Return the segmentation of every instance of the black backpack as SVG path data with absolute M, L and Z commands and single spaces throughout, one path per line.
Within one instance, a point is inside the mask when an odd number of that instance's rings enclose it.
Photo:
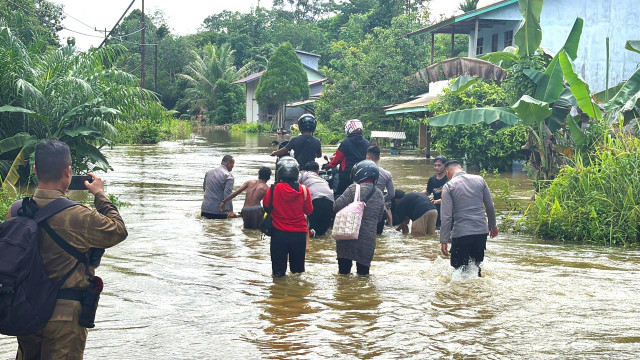
M 12 207 L 12 218 L 0 225 L 0 333 L 12 336 L 24 336 L 33 334 L 44 327 L 49 320 L 55 308 L 57 295 L 60 288 L 77 267 L 80 261 L 60 280 L 50 279 L 45 269 L 39 249 L 39 225 L 45 227 L 48 233 L 51 229 L 46 222 L 48 218 L 65 209 L 79 204 L 65 198 L 56 199 L 39 210 L 35 202 L 29 198 L 24 198 L 20 208 L 20 202 L 16 202 Z

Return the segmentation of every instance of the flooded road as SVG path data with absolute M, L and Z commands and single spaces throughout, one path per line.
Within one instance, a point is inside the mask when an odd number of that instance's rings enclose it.
M 242 220 L 199 220 L 204 172 L 218 165 L 223 154 L 235 155 L 235 187 L 256 176 L 260 165 L 273 165 L 271 137 L 211 131 L 188 142 L 166 142 L 152 146 L 122 146 L 106 152 L 115 171 L 106 174 L 107 192 L 132 205 L 120 208 L 130 234 L 126 241 L 107 252 L 97 273 L 106 281 L 94 330 L 90 330 L 84 359 L 464 359 L 636 359 L 640 351 L 640 251 L 545 242 L 505 233 L 489 241 L 482 278 L 471 278 L 451 270 L 447 259 L 442 259 L 438 238 L 413 238 L 388 229 L 378 241 L 370 277 L 339 276 L 334 242 L 329 236 L 312 240 L 305 273 L 274 280 L 271 276 L 268 239 L 262 239 L 257 231 L 242 230 Z M 422 189 L 433 172 L 426 160 L 409 155 L 383 155 L 381 165 L 393 173 L 396 187 L 408 191 Z M 16 339 L 1 336 L 0 359 L 15 357 Z M 521 177 L 514 179 L 526 197 L 528 181 Z M 234 200 L 234 210 L 241 210 L 243 197 Z M 325 153 L 332 153 L 335 147 L 326 147 Z

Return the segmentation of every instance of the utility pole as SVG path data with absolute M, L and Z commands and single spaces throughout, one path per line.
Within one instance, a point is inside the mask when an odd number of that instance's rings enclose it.
M 105 36 L 105 40 L 97 47 L 100 48 L 106 43 L 106 39 L 114 32 L 120 22 L 124 17 L 131 7 L 135 1 L 136 0 L 132 0 L 131 2 L 125 11 L 121 16 L 120 18 L 113 27 L 107 36 Z
M 142 0 L 142 5 L 141 34 L 140 51 L 141 55 L 141 87 L 145 89 L 145 45 L 144 47 L 145 41 L 145 31 L 146 26 L 144 8 L 144 0 Z

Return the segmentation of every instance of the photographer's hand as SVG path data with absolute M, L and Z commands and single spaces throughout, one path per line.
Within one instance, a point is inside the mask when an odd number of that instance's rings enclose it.
M 100 192 L 104 192 L 104 181 L 96 175 L 92 173 L 90 173 L 86 174 L 90 176 L 94 179 L 93 180 L 90 184 L 88 181 L 85 181 L 85 186 L 88 191 L 92 194 L 94 195 Z

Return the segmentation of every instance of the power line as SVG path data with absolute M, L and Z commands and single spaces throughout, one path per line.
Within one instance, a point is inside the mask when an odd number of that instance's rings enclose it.
M 80 23 L 88 27 L 89 28 L 94 29 L 95 27 L 89 25 L 80 20 L 73 16 L 69 14 L 63 10 L 62 12 L 66 15 Z
M 84 33 L 74 30 L 70 29 L 63 25 L 62 28 L 71 32 L 86 36 L 99 38 L 103 38 L 100 36 Z M 9 2 L 18 8 L 27 13 L 35 17 L 38 17 L 38 15 L 24 8 L 18 4 L 17 4 L 11 0 L 8 0 Z
M 63 26 L 63 30 L 64 29 L 71 32 L 82 35 L 90 37 L 99 38 L 104 38 L 101 36 L 95 35 L 83 33 L 78 31 L 73 30 Z

